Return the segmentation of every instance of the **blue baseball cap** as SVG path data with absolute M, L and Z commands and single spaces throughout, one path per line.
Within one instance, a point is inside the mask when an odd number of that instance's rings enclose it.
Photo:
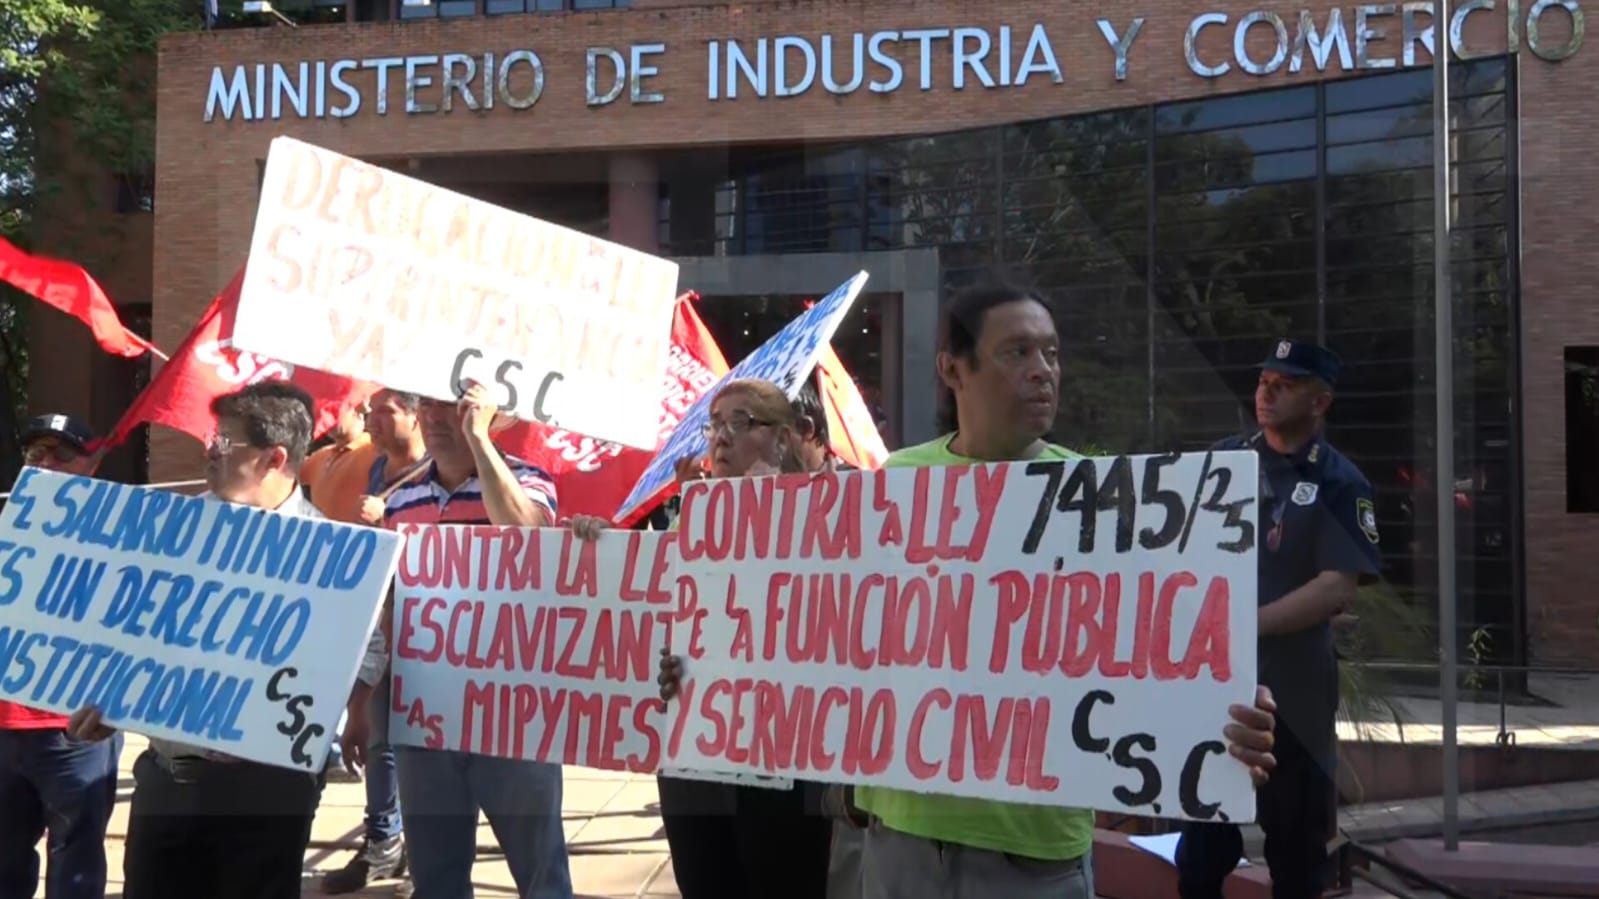
M 1315 343 L 1285 339 L 1277 342 L 1274 350 L 1261 366 L 1265 370 L 1277 372 L 1293 377 L 1312 377 L 1322 380 L 1330 386 L 1335 385 L 1341 371 L 1341 360 L 1335 353 Z
M 67 415 L 52 414 L 38 416 L 30 420 L 20 436 L 20 444 L 24 447 L 36 440 L 46 437 L 53 437 L 81 452 L 87 452 L 87 447 L 96 440 L 93 430 L 81 420 Z

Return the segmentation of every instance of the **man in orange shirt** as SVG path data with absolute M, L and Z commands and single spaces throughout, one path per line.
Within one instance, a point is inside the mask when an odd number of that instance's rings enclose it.
M 367 471 L 379 453 L 372 443 L 366 427 L 364 406 L 345 411 L 327 435 L 333 441 L 306 458 L 300 472 L 301 484 L 308 489 L 310 500 L 325 517 L 350 524 L 359 520 L 359 497 L 364 491 Z
M 385 389 L 373 395 L 364 416 L 365 432 L 358 438 L 362 446 L 332 457 L 312 490 L 312 500 L 329 518 L 382 527 L 386 496 L 400 483 L 423 474 L 419 467 L 426 451 L 417 418 L 419 396 Z M 366 797 L 364 846 L 344 867 L 329 873 L 322 881 L 322 891 L 333 896 L 358 892 L 374 880 L 404 876 L 406 866 L 399 795 L 393 748 L 387 742 L 388 679 L 384 677 L 374 688 L 370 704 L 372 720 L 364 778 Z M 382 640 L 381 628 L 373 639 Z

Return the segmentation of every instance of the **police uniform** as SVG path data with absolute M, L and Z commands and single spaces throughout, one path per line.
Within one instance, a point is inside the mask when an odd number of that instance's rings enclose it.
M 1278 765 L 1257 795 L 1257 821 L 1266 835 L 1265 853 L 1277 899 L 1307 899 L 1321 895 L 1326 864 L 1325 846 L 1335 803 L 1336 742 L 1335 719 L 1338 702 L 1338 675 L 1330 622 L 1324 621 L 1301 632 L 1260 638 L 1258 646 L 1259 680 L 1271 689 L 1278 708 L 1274 750 Z M 1318 435 L 1291 455 L 1279 454 L 1267 444 L 1263 433 L 1220 441 L 1214 450 L 1254 449 L 1259 457 L 1258 603 L 1262 606 L 1275 602 L 1326 571 L 1354 572 L 1364 584 L 1379 574 L 1378 539 L 1372 489 L 1358 468 Z M 1242 853 L 1242 838 L 1236 825 L 1192 824 L 1185 827 L 1177 858 L 1182 899 L 1214 899 Z M 1320 346 L 1284 340 L 1262 367 L 1294 377 L 1315 377 L 1335 385 L 1340 365 L 1338 357 Z

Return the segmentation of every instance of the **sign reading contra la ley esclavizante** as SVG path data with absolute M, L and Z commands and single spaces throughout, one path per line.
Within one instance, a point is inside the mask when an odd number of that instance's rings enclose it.
M 1062 40 L 1043 23 L 992 28 L 942 26 L 814 36 L 786 35 L 748 40 L 714 39 L 700 43 L 705 99 L 712 101 L 796 97 L 821 89 L 830 94 L 1010 88 L 1040 83 L 1067 84 L 1069 69 L 1088 64 L 1061 54 Z M 204 120 L 349 119 L 371 104 L 377 115 L 389 115 L 391 104 L 407 114 L 532 108 L 546 91 L 546 63 L 534 49 L 464 52 L 214 66 L 210 75 Z M 1202 78 L 1219 78 L 1236 71 L 1259 77 L 1288 72 L 1343 73 L 1401 68 L 1430 62 L 1433 44 L 1432 3 L 1377 4 L 1284 14 L 1262 9 L 1235 16 L 1215 11 L 1198 14 L 1185 23 L 1183 46 L 1188 69 Z M 585 49 L 585 101 L 591 108 L 612 105 L 626 95 L 629 104 L 658 104 L 668 99 L 657 80 L 669 57 L 665 42 L 591 47 Z M 1570 57 L 1582 47 L 1585 17 L 1579 0 L 1505 0 L 1506 47 L 1555 62 Z M 1116 81 L 1126 80 L 1142 34 L 1160 27 L 1139 16 L 1120 21 L 1099 17 L 1093 25 L 1104 41 Z M 1449 44 L 1457 57 L 1469 58 L 1487 53 L 1465 45 L 1467 19 L 1497 12 L 1499 0 L 1466 0 L 1451 10 Z M 1199 49 L 1219 37 L 1229 46 L 1213 53 Z M 355 84 L 352 75 L 369 70 L 375 74 Z

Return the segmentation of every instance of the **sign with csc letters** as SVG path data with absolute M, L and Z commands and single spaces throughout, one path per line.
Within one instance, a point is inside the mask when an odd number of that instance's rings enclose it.
M 288 137 L 277 137 L 271 144 L 233 338 L 237 347 L 272 358 L 439 399 L 455 400 L 464 378 L 484 384 L 502 410 L 524 420 L 653 451 L 669 349 L 678 270 L 675 263 L 488 204 Z
M 1252 704 L 1256 685 L 1256 455 L 1250 451 L 919 468 L 696 482 L 684 488 L 676 570 L 683 615 L 694 624 L 673 630 L 673 651 L 683 659 L 682 715 L 667 749 L 671 764 L 712 771 L 742 771 L 1026 803 L 1098 809 L 1138 815 L 1241 823 L 1253 820 L 1256 800 L 1247 769 L 1228 755 L 1222 734 L 1232 703 Z
M 93 703 L 112 727 L 215 750 L 239 758 L 305 771 L 321 770 L 400 551 L 400 538 L 389 532 L 27 467 L 20 476 L 0 519 L 0 698 L 66 714 Z

